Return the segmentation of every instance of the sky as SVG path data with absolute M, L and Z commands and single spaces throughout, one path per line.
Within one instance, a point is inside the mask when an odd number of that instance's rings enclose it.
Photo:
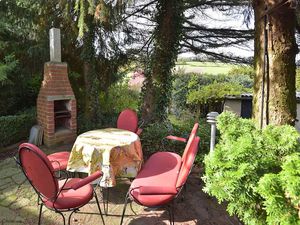
M 217 10 L 211 9 L 206 9 L 204 13 L 206 15 L 200 15 L 199 18 L 196 18 L 196 21 L 200 23 L 207 26 L 211 28 L 221 27 L 224 28 L 247 29 L 253 29 L 254 27 L 254 20 L 252 19 L 251 18 L 248 24 L 245 23 L 243 14 L 233 16 L 233 14 L 226 15 L 223 13 Z M 220 48 L 217 51 L 229 52 L 234 54 L 238 56 L 246 57 L 250 57 L 254 55 L 254 42 L 252 41 L 247 44 L 248 45 L 238 47 L 234 47 Z M 192 57 L 196 56 L 192 53 L 184 53 L 179 55 L 180 58 Z

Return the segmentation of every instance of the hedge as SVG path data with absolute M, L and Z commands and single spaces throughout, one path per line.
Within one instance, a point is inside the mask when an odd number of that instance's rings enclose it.
M 0 147 L 4 147 L 17 142 L 24 139 L 28 139 L 30 130 L 33 125 L 36 124 L 36 115 L 35 110 L 32 110 L 32 109 L 17 115 L 1 116 L 0 119 Z

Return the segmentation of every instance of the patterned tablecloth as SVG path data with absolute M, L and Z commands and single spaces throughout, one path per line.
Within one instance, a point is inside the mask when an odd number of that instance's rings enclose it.
M 126 177 L 135 177 L 142 166 L 143 156 L 139 136 L 132 132 L 115 128 L 109 128 L 97 130 L 89 131 L 78 136 L 73 146 L 66 170 L 74 172 L 85 172 L 91 174 L 99 170 L 103 171 L 103 176 L 100 182 L 100 186 L 105 187 L 110 187 L 115 186 L 116 183 L 115 176 Z

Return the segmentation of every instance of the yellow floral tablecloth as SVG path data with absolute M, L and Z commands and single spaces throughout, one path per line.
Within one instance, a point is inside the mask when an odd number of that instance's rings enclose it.
M 126 177 L 135 177 L 140 169 L 143 161 L 143 157 L 141 145 L 139 137 L 135 133 L 125 130 L 114 128 L 108 128 L 104 129 L 89 131 L 78 136 L 73 146 L 66 170 L 74 172 L 87 172 L 89 175 L 100 170 L 103 172 L 103 176 L 100 182 L 100 186 L 105 187 L 110 187 L 115 186 L 116 183 L 115 176 Z

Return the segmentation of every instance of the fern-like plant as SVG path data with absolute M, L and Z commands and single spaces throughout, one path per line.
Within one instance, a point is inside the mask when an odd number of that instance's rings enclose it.
M 270 173 L 276 174 L 280 173 L 283 160 L 287 156 L 299 151 L 298 133 L 292 126 L 275 126 L 269 125 L 263 130 L 257 129 L 253 121 L 239 118 L 230 113 L 222 113 L 218 118 L 218 128 L 220 131 L 221 139 L 218 145 L 216 145 L 215 151 L 205 157 L 205 173 L 203 177 L 205 184 L 204 191 L 217 198 L 219 202 L 225 201 L 228 203 L 227 210 L 231 215 L 235 214 L 246 224 L 252 225 L 279 224 L 285 223 L 271 223 L 268 217 L 270 214 L 266 208 L 266 195 L 262 195 L 258 188 L 261 178 Z

